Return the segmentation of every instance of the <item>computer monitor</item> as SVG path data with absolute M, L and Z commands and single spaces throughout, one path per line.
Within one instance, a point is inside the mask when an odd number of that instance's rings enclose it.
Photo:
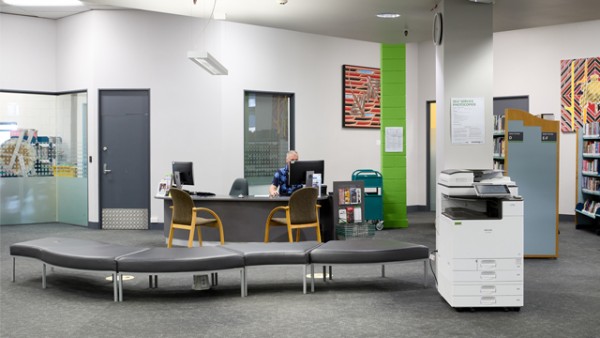
M 194 186 L 193 169 L 193 162 L 181 162 L 173 161 L 172 164 L 172 168 L 173 178 L 175 186 L 180 187 L 185 185 Z
M 297 185 L 306 185 L 304 184 L 312 185 L 312 182 L 306 182 L 306 172 L 311 171 L 315 174 L 321 174 L 321 182 L 324 182 L 324 160 L 311 160 L 309 161 L 295 161 L 291 162 L 289 166 L 288 181 L 288 185 L 292 186 Z

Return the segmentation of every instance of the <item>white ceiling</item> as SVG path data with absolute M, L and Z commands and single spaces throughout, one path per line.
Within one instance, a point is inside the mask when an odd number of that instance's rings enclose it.
M 0 12 L 46 18 L 56 19 L 90 10 L 105 9 L 136 9 L 181 15 L 208 18 L 216 1 L 215 15 L 226 15 L 227 21 L 361 40 L 385 43 L 400 43 L 425 41 L 431 39 L 432 23 L 434 9 L 439 0 L 290 0 L 284 5 L 279 4 L 281 0 L 197 0 L 197 4 L 193 5 L 193 0 L 84 0 L 85 6 L 81 7 L 54 8 L 48 7 L 18 7 L 7 5 L 0 0 Z M 593 20 L 600 19 L 600 0 L 495 0 L 494 9 L 494 32 Z M 374 16 L 382 12 L 395 12 L 402 15 L 397 19 L 379 19 Z M 483 4 L 471 4 L 475 6 L 487 6 Z M 404 35 L 404 30 L 408 30 L 408 36 Z

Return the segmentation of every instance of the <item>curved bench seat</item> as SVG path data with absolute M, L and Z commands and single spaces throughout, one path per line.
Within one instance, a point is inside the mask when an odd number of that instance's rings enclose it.
M 240 285 L 242 298 L 245 294 L 244 290 L 244 257 L 239 253 L 224 248 L 219 246 L 205 246 L 201 247 L 184 248 L 180 247 L 172 248 L 156 247 L 133 253 L 120 256 L 116 258 L 119 275 L 119 300 L 123 301 L 122 273 L 167 273 L 190 272 L 200 272 L 215 271 L 239 268 L 241 277 Z
M 394 263 L 419 260 L 424 261 L 424 276 L 423 283 L 426 287 L 427 275 L 427 261 L 429 257 L 429 251 L 428 247 L 422 245 L 394 240 L 384 239 L 363 239 L 359 240 L 335 240 L 327 242 L 316 248 L 310 252 L 311 268 L 311 275 L 314 280 L 314 264 L 323 264 L 325 270 L 325 265 L 348 264 L 382 264 L 382 277 L 385 277 L 385 265 L 382 263 Z M 312 280 L 313 291 L 314 293 L 314 282 Z M 326 279 L 324 272 L 323 279 Z
M 15 282 L 15 256 L 20 256 L 32 258 L 39 260 L 43 262 L 42 271 L 42 287 L 46 289 L 46 264 L 59 267 L 83 270 L 106 271 L 113 273 L 113 286 L 114 300 L 118 301 L 117 288 L 117 265 L 116 258 L 122 255 L 142 251 L 148 249 L 139 247 L 106 243 L 92 240 L 68 238 L 49 237 L 45 238 L 16 243 L 10 246 L 10 253 L 13 257 L 13 262 L 12 281 Z
M 246 267 L 252 266 L 269 265 L 303 265 L 303 293 L 306 294 L 306 284 L 307 267 L 310 263 L 310 252 L 321 245 L 321 242 L 311 241 L 304 241 L 302 242 L 271 242 L 267 243 L 261 242 L 235 243 L 226 243 L 223 247 L 238 252 L 244 256 L 244 262 Z M 247 278 L 245 278 L 245 293 L 247 296 Z
M 311 268 L 311 288 L 314 292 L 314 264 L 332 265 L 337 264 L 382 264 L 382 275 L 384 275 L 385 263 L 392 263 L 419 260 L 425 261 L 424 285 L 428 274 L 426 264 L 429 254 L 429 249 L 422 245 L 392 240 L 380 239 L 316 242 L 228 243 L 222 246 L 206 246 L 194 248 L 172 248 L 156 247 L 150 248 L 106 243 L 92 240 L 67 238 L 50 237 L 12 244 L 9 251 L 13 258 L 13 283 L 15 279 L 15 256 L 22 256 L 39 260 L 43 262 L 42 285 L 46 288 L 46 264 L 60 267 L 83 270 L 108 271 L 113 274 L 114 301 L 122 301 L 122 273 L 149 273 L 211 272 L 230 269 L 240 269 L 241 291 L 242 297 L 247 296 L 246 267 L 264 265 L 303 265 L 303 290 L 306 294 L 306 269 L 309 264 Z M 152 275 L 149 284 L 152 288 Z

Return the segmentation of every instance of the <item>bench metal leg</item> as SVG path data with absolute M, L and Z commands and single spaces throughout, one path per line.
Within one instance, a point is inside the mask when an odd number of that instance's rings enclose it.
M 383 263 L 381 267 L 381 272 L 382 278 L 385 278 L 385 266 Z
M 15 269 L 16 259 L 17 258 L 13 257 L 12 262 L 12 281 L 14 284 L 15 280 Z
M 118 285 L 118 289 L 119 293 L 118 298 L 119 302 L 123 302 L 123 275 L 121 274 L 117 274 Z
M 307 292 L 307 283 L 306 279 L 307 269 L 307 265 L 304 265 L 303 268 L 303 294 L 306 294 Z
M 116 274 L 112 274 L 113 288 L 114 303 L 119 301 L 118 297 L 118 283 L 117 281 L 118 277 L 118 273 L 114 273 Z
M 242 298 L 247 296 L 247 286 L 246 275 L 246 271 L 245 267 L 244 267 L 240 269 L 240 274 L 241 292 L 241 296 Z
M 329 280 L 332 280 L 332 265 L 329 265 Z
M 213 272 L 212 274 L 211 272 L 211 286 L 215 286 L 218 285 L 218 274 L 217 272 Z
M 42 288 L 45 289 L 46 289 L 46 263 L 42 264 Z
M 314 293 L 314 284 L 315 286 L 314 279 L 314 264 L 309 265 L 311 266 L 311 292 Z
M 158 286 L 158 275 L 149 275 L 149 288 L 157 288 Z
M 423 286 L 425 287 L 427 286 L 427 282 L 428 272 L 427 265 L 428 261 L 426 260 L 423 261 L 424 265 L 424 271 Z

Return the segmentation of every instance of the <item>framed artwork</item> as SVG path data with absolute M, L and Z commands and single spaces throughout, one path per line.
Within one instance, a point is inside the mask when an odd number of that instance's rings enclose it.
M 381 122 L 381 109 L 380 98 L 381 94 L 380 85 L 380 69 L 366 67 L 347 65 L 343 65 L 343 96 L 342 127 L 347 128 L 366 128 L 379 129 Z
M 600 57 L 592 57 L 594 58 L 562 60 L 560 61 L 561 69 L 561 131 L 566 133 L 575 131 L 587 123 L 600 121 Z

